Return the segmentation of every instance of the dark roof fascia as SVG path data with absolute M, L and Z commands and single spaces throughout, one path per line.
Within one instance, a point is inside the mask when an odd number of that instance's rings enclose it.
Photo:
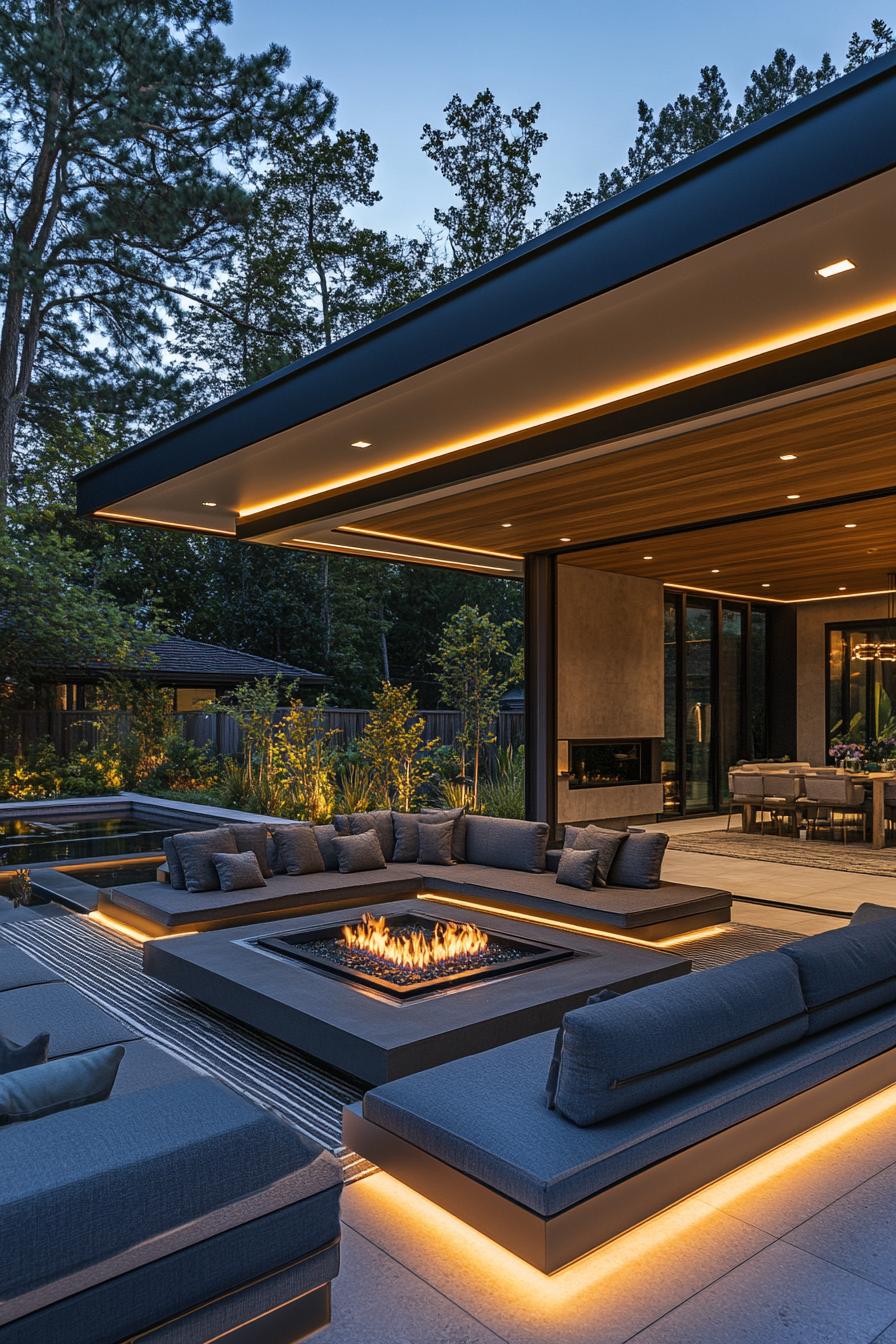
M 79 474 L 78 511 L 86 514 L 326 413 L 577 304 L 896 166 L 896 137 L 892 132 L 896 75 L 895 53 L 882 57 L 470 274 L 326 349 L 276 373 L 245 390 Z

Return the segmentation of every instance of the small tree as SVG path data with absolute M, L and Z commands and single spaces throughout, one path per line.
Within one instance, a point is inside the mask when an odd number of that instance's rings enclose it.
M 242 788 L 245 796 L 257 796 L 272 774 L 276 713 L 281 700 L 280 682 L 278 678 L 243 683 L 235 688 L 226 699 L 212 704 L 208 708 L 213 712 L 222 713 L 236 722 L 242 731 L 240 771 Z
M 334 740 L 342 730 L 326 728 L 324 701 L 320 698 L 314 706 L 306 707 L 296 698 L 279 722 L 273 748 L 273 767 L 282 784 L 284 803 L 295 816 L 315 823 L 329 820 L 334 810 L 336 791 Z
M 481 759 L 485 747 L 495 741 L 493 726 L 500 704 L 501 696 L 511 683 L 512 672 L 516 664 L 511 649 L 509 635 L 520 624 L 516 620 L 497 624 L 487 612 L 480 612 L 478 607 L 465 604 L 448 620 L 443 628 L 436 660 L 437 676 L 443 703 L 460 711 L 463 722 L 457 740 L 462 752 L 462 771 L 466 776 L 468 752 L 472 769 L 472 807 L 478 809 Z
M 385 680 L 373 697 L 373 709 L 359 741 L 358 753 L 372 775 L 374 800 L 377 805 L 410 812 L 420 800 L 424 785 L 432 772 L 431 753 L 438 744 L 438 739 L 425 740 L 425 720 L 419 717 L 416 693 L 408 686 L 396 686 Z

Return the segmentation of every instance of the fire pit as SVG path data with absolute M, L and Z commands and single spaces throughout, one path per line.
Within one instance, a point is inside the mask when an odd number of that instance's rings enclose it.
M 383 992 L 399 1000 L 415 999 L 447 988 L 572 957 L 572 950 L 486 931 L 473 924 L 439 920 L 422 914 L 374 915 L 368 912 L 356 923 L 292 933 L 256 940 L 262 948 L 296 959 L 321 972 L 348 979 Z

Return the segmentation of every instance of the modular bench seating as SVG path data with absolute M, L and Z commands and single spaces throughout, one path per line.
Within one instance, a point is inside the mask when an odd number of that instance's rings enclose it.
M 272 875 L 258 888 L 228 892 L 217 890 L 195 892 L 172 887 L 167 864 L 160 871 L 160 881 L 117 886 L 99 893 L 98 910 L 153 937 L 227 927 L 266 919 L 384 902 L 425 893 L 464 899 L 512 913 L 539 912 L 599 931 L 626 933 L 643 940 L 654 941 L 730 920 L 731 894 L 724 890 L 660 881 L 653 886 L 606 885 L 584 890 L 558 883 L 556 873 L 559 851 L 546 850 L 547 826 L 543 823 L 475 816 L 464 817 L 463 858 L 449 865 L 393 861 L 388 831 L 390 812 L 356 815 L 376 818 L 382 835 L 386 867 L 351 873 L 329 870 L 301 875 Z M 315 827 L 316 833 L 333 828 Z
M 629 992 L 567 1013 L 562 1027 L 376 1087 L 343 1115 L 346 1145 L 548 1274 L 560 1268 L 738 1167 L 896 1081 L 896 911 L 864 905 L 849 926 L 715 968 Z
M 121 1043 L 125 1051 L 108 1099 L 0 1126 L 0 1344 L 119 1344 L 136 1336 L 149 1344 L 195 1344 L 225 1335 L 230 1344 L 260 1340 L 259 1318 L 266 1318 L 265 1340 L 296 1340 L 330 1321 L 330 1280 L 338 1273 L 341 1168 L 336 1159 L 228 1087 L 189 1068 L 139 1036 L 17 948 L 0 939 L 0 1035 L 20 1044 L 48 1031 L 50 1059 Z

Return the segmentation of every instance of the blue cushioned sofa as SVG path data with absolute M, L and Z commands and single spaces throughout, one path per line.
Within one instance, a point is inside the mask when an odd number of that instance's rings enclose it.
M 265 1341 L 294 1341 L 329 1321 L 329 1283 L 338 1271 L 341 1167 L 334 1157 L 302 1138 L 294 1129 L 224 1085 L 189 1068 L 144 1039 L 17 948 L 0 939 L 0 1034 L 19 1043 L 49 1031 L 51 1059 L 119 1042 L 125 1051 L 111 1095 L 104 1101 L 0 1127 L 0 1341 L 4 1344 L 114 1344 L 137 1337 L 150 1344 L 195 1344 L 226 1334 L 228 1341 L 259 1340 L 259 1318 L 265 1318 Z
M 344 1113 L 345 1143 L 545 1272 L 556 1270 L 737 1167 L 896 1081 L 896 913 L 864 908 L 849 926 L 723 966 L 629 992 L 569 1012 L 559 1032 L 543 1033 L 377 1087 Z

